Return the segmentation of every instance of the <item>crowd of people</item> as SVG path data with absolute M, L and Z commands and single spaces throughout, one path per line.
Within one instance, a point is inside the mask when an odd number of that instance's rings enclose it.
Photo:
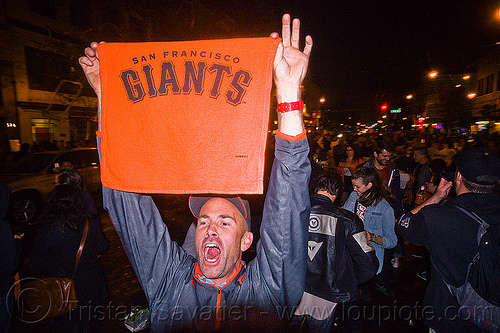
M 412 245 L 411 255 L 425 260 L 425 269 L 417 273 L 418 277 L 429 284 L 425 299 L 426 303 L 433 306 L 433 315 L 424 317 L 428 325 L 437 332 L 468 332 L 477 331 L 477 327 L 456 319 L 450 313 L 457 314 L 452 294 L 443 290 L 444 281 L 452 281 L 458 286 L 464 283 L 468 264 L 478 248 L 475 235 L 470 229 L 477 231 L 478 225 L 460 214 L 454 205 L 462 206 L 486 218 L 491 225 L 491 229 L 497 230 L 500 207 L 498 199 L 500 168 L 498 153 L 500 142 L 498 133 L 478 136 L 448 136 L 438 133 L 413 131 L 381 134 L 368 134 L 345 138 L 336 138 L 328 132 L 311 134 L 309 138 L 311 147 L 310 158 L 313 168 L 313 179 L 323 177 L 327 171 L 342 176 L 344 183 L 341 196 L 336 189 L 335 203 L 345 209 L 356 213 L 363 223 L 368 239 L 375 248 L 379 265 L 377 273 L 371 282 L 384 295 L 394 298 L 394 292 L 388 283 L 390 270 L 399 268 L 404 246 Z M 438 224 L 443 219 L 446 223 L 428 226 L 422 216 L 431 209 L 421 209 L 432 204 L 434 211 L 433 217 Z M 448 244 L 453 238 L 460 241 L 442 249 L 443 244 Z M 498 280 L 497 273 L 492 272 L 490 278 Z M 414 220 L 419 222 L 418 228 L 409 223 Z M 364 294 L 362 284 L 359 293 Z M 468 231 L 456 231 L 461 228 Z M 499 231 L 490 231 L 493 235 Z M 310 322 L 316 326 L 314 319 Z M 444 278 L 442 271 L 446 271 Z

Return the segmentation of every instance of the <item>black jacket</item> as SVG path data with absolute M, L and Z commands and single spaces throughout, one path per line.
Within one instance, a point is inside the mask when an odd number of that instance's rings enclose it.
M 311 210 L 308 237 L 308 253 L 306 283 L 305 292 L 333 302 L 347 302 L 355 299 L 358 285 L 371 279 L 375 276 L 378 268 L 378 263 L 373 246 L 367 241 L 362 221 L 353 213 L 336 207 L 328 197 L 320 194 L 313 194 L 311 198 Z
M 75 260 L 83 233 L 83 227 L 78 230 L 73 230 L 66 226 L 64 230 L 56 225 L 45 224 L 39 231 L 36 238 L 34 248 L 30 260 L 30 267 L 34 272 L 41 273 L 43 277 L 73 277 Z M 97 305 L 103 305 L 107 300 L 107 288 L 103 270 L 100 261 L 99 256 L 107 250 L 108 244 L 100 225 L 99 220 L 96 216 L 95 218 L 89 218 L 89 227 L 86 240 L 78 266 L 73 278 L 75 283 L 75 287 L 80 306 Z
M 488 194 L 466 193 L 443 203 L 424 207 L 415 215 L 409 213 L 403 216 L 397 225 L 398 231 L 403 238 L 410 242 L 420 245 L 424 245 L 429 251 L 432 264 L 431 278 L 424 299 L 426 323 L 437 332 L 473 332 L 480 331 L 464 320 L 457 319 L 458 304 L 442 280 L 441 275 L 447 282 L 456 287 L 462 285 L 465 281 L 468 265 L 478 251 L 477 239 L 478 223 L 454 206 L 459 206 L 476 213 L 491 225 L 500 225 L 500 203 L 498 195 L 493 193 Z
M 15 240 L 10 224 L 4 219 L 6 216 L 9 204 L 9 199 L 10 193 L 6 184 L 0 181 L 0 256 L 1 260 L 0 269 L 0 296 L 4 296 L 10 291 L 14 281 L 14 276 L 19 263 L 20 254 L 22 249 L 20 240 Z

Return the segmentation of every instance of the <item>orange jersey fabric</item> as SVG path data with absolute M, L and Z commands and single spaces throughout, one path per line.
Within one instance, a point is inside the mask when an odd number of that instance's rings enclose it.
M 104 186 L 123 191 L 153 193 L 209 193 L 232 194 L 263 194 L 264 158 L 267 138 L 270 107 L 270 93 L 272 86 L 272 65 L 279 39 L 265 38 L 242 38 L 237 39 L 176 42 L 128 43 L 108 43 L 99 45 L 98 50 L 100 64 L 102 95 L 101 134 L 101 178 Z

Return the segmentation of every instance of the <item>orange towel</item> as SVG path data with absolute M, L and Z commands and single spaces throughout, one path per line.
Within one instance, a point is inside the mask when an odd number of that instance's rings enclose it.
M 99 45 L 98 52 L 100 61 L 102 94 L 101 173 L 103 185 L 117 190 L 152 193 L 191 193 L 258 194 L 263 193 L 264 159 L 270 108 L 270 93 L 272 85 L 272 65 L 277 45 L 281 40 L 268 38 L 247 38 L 239 39 L 178 42 L 134 43 L 108 43 Z

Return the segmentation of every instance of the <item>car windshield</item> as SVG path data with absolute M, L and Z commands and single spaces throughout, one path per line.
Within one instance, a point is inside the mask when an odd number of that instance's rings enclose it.
M 23 159 L 16 163 L 11 167 L 6 170 L 6 173 L 39 173 L 43 171 L 47 166 L 55 157 L 58 154 L 54 153 L 37 153 L 29 156 Z

